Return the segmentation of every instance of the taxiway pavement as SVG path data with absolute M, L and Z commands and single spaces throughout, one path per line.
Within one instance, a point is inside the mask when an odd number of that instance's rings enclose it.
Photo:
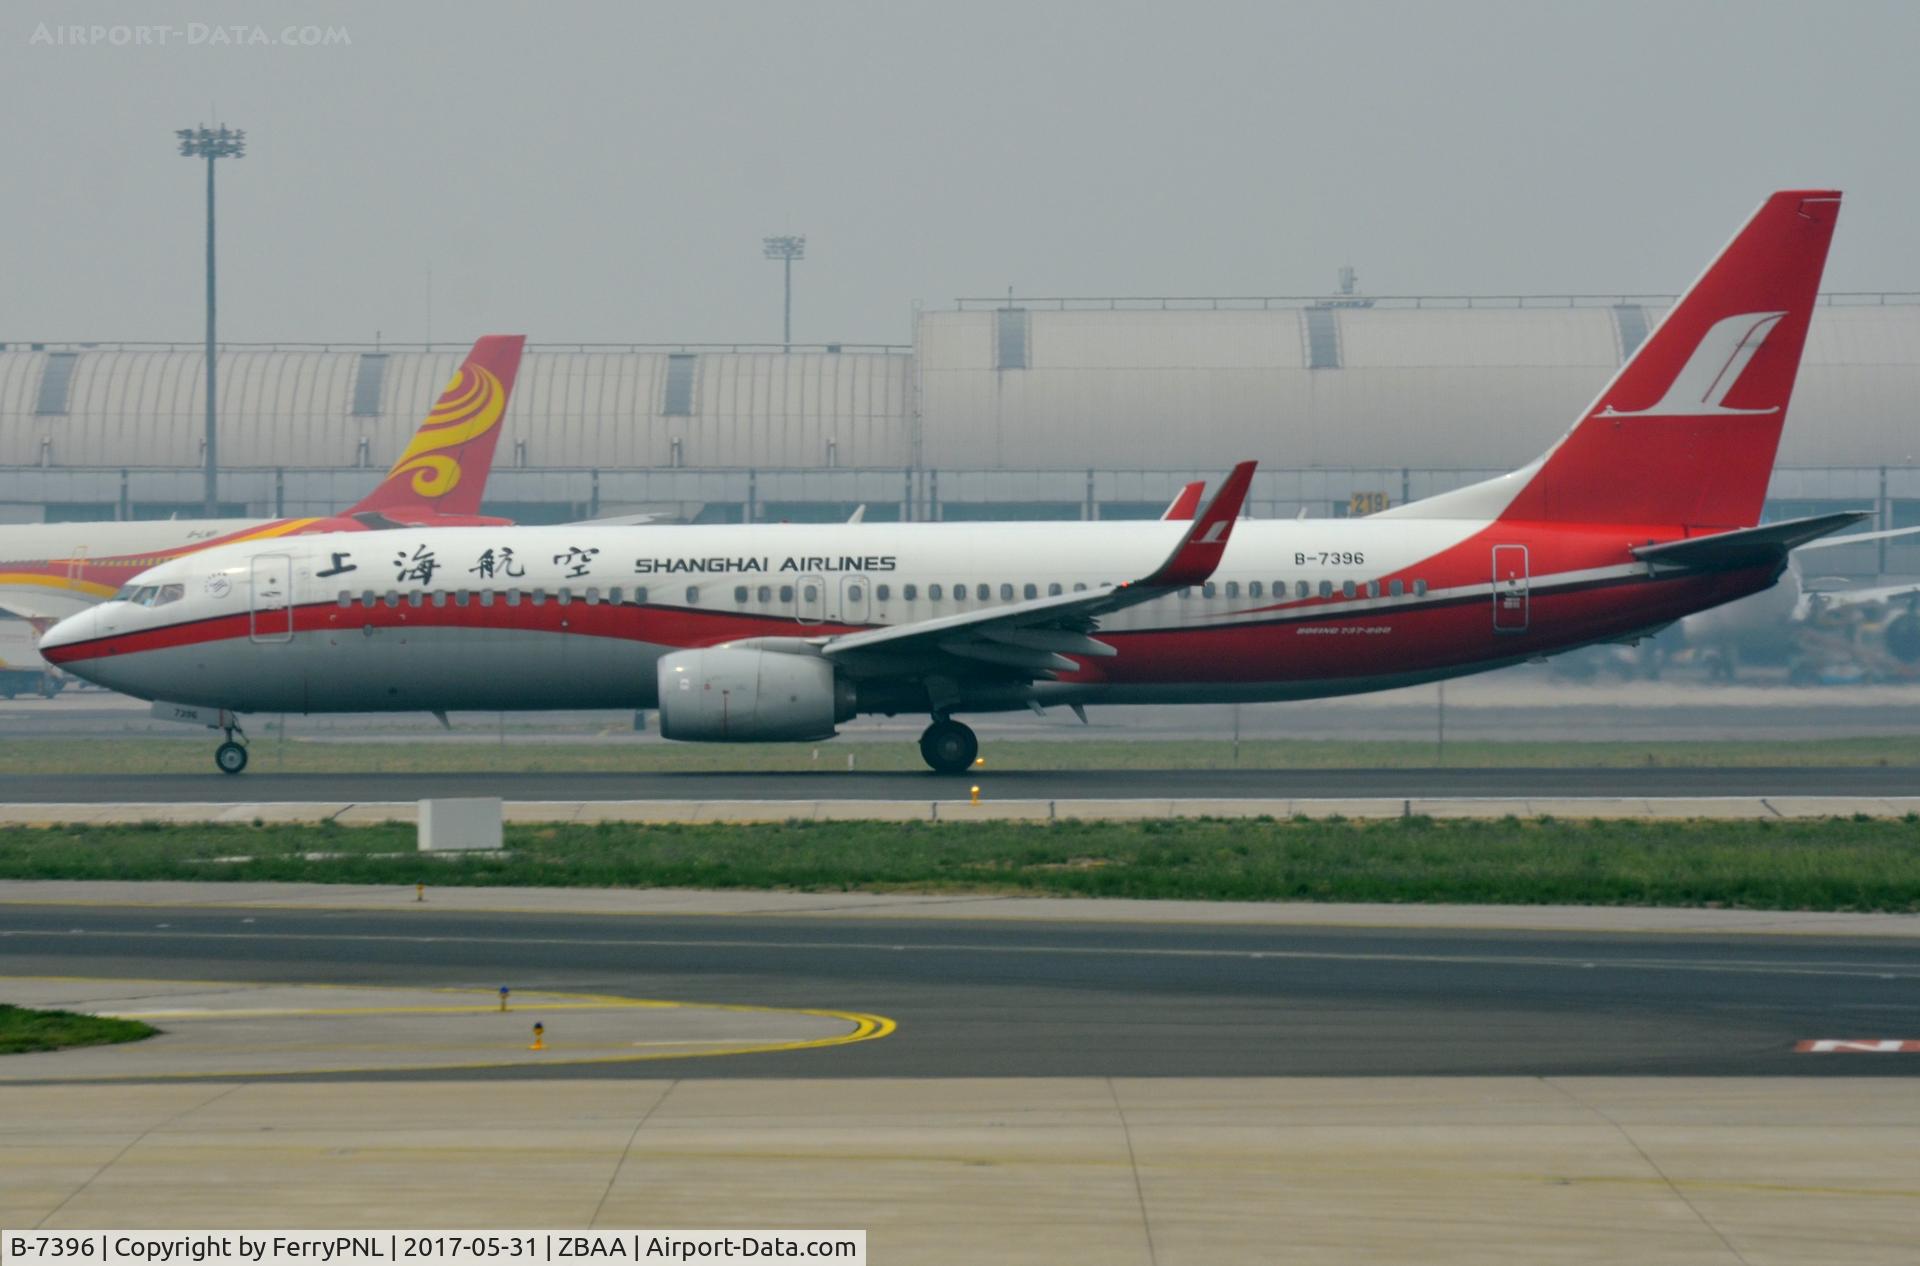
M 1920 794 L 1920 769 L 1891 766 L 1799 767 L 1464 768 L 1277 770 L 1112 770 L 1076 771 L 997 770 L 990 766 L 953 777 L 923 772 L 485 773 L 305 773 L 70 775 L 0 775 L 0 803 L 161 803 L 390 802 L 442 797 L 494 796 L 510 801 L 897 801 L 966 800 L 975 784 L 991 799 L 1031 801 L 1150 799 L 1498 799 L 1772 797 L 1902 797 Z
M 372 986 L 526 990 L 847 1012 L 891 1017 L 893 1035 L 844 1047 L 676 1060 L 678 1075 L 706 1077 L 1107 1077 L 1351 1075 L 1920 1075 L 1920 1055 L 1818 1054 L 1795 1050 L 1806 1040 L 1920 1038 L 1920 941 L 1895 939 L 1351 928 L 920 919 L 559 915 L 439 910 L 430 904 L 400 911 L 0 905 L 0 975 Z M 505 1066 L 489 1076 L 636 1076 L 629 1065 L 540 1070 Z M 568 1028 L 557 1018 L 548 1041 L 565 1044 Z

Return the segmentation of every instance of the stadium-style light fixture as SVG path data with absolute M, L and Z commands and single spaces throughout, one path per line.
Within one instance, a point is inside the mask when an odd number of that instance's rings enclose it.
M 217 471 L 217 403 L 215 247 L 215 167 L 218 159 L 245 157 L 245 131 L 221 125 L 217 128 L 202 127 L 175 130 L 181 157 L 206 159 L 206 348 L 204 513 L 209 518 L 218 518 Z
M 806 239 L 804 235 L 767 236 L 763 241 L 763 252 L 766 259 L 782 261 L 784 274 L 783 337 L 783 351 L 791 352 L 791 322 L 792 268 L 793 262 L 804 258 Z

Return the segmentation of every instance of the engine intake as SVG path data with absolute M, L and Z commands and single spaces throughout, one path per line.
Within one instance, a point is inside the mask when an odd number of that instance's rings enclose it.
M 658 664 L 658 694 L 660 733 L 667 739 L 683 741 L 801 741 L 832 737 L 837 722 L 854 715 L 854 693 L 851 684 L 836 680 L 835 666 L 817 656 L 738 648 L 720 647 L 676 652 L 663 657 Z

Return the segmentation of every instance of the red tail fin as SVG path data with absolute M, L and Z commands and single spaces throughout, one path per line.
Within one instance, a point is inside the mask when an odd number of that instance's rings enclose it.
M 1204 481 L 1185 484 L 1160 517 L 1162 521 L 1191 520 L 1198 508 L 1205 485 Z
M 525 341 L 522 335 L 481 337 L 444 390 L 435 406 L 379 486 L 344 513 L 412 511 L 433 515 L 475 515 L 479 511 L 505 411 L 515 381 Z
M 1512 475 L 1393 511 L 1389 515 L 1734 528 L 1757 524 L 1839 209 L 1839 192 L 1795 190 L 1772 195 L 1664 318 L 1567 435 L 1537 463 Z

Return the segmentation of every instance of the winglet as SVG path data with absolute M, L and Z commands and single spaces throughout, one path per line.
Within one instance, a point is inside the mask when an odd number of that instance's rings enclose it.
M 1193 519 L 1205 487 L 1204 480 L 1185 484 L 1160 517 L 1162 521 L 1184 521 Z
M 1178 588 L 1204 582 L 1218 566 L 1249 490 L 1257 462 L 1247 461 L 1236 465 L 1211 500 L 1195 517 L 1193 524 L 1174 551 L 1156 572 L 1139 583 L 1152 587 Z

